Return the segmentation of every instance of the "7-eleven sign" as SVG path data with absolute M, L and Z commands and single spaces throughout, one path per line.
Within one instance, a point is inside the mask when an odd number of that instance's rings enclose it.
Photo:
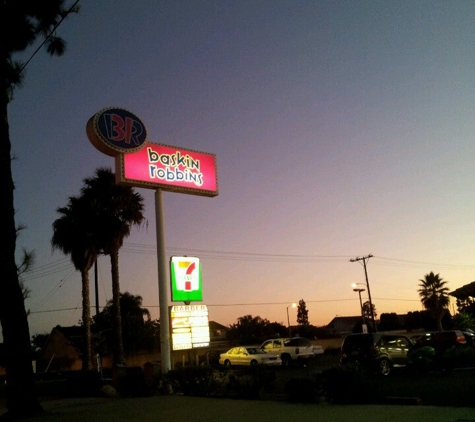
M 171 301 L 178 301 L 188 302 L 192 301 L 202 301 L 202 288 L 201 265 L 198 258 L 194 257 L 181 257 L 173 256 L 170 260 L 171 295 Z

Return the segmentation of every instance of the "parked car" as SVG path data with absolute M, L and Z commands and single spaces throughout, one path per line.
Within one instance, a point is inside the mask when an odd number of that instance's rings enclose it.
M 318 345 L 312 344 L 312 348 L 314 356 L 320 355 L 324 354 L 324 350 L 322 346 L 320 345 Z
M 309 339 L 302 337 L 293 337 L 289 338 L 279 338 L 266 340 L 260 347 L 265 353 L 276 354 L 280 357 L 283 366 L 288 366 L 295 362 L 305 362 L 309 359 L 314 357 L 315 355 L 313 346 Z
M 445 331 L 429 332 L 420 335 L 415 339 L 414 344 L 415 347 L 422 346 L 431 346 L 443 349 L 446 349 L 452 346 L 454 346 L 466 344 L 467 340 L 464 334 L 461 330 L 443 330 Z
M 359 333 L 347 335 L 342 342 L 340 360 L 341 364 L 358 363 L 375 370 L 380 374 L 386 376 L 390 374 L 393 368 L 400 367 L 405 367 L 407 364 L 407 354 L 413 344 L 408 336 L 378 333 Z
M 414 341 L 414 345 L 408 354 L 408 364 L 411 369 L 422 371 L 440 370 L 444 372 L 449 371 L 458 366 L 463 366 L 466 364 L 465 359 L 471 357 L 466 354 L 460 353 L 462 350 L 467 351 L 466 349 L 470 347 L 473 342 L 469 332 L 464 332 L 460 330 L 445 330 L 436 332 L 428 332 L 418 336 Z
M 226 352 L 221 354 L 219 359 L 219 363 L 225 366 L 238 365 L 248 365 L 252 366 L 257 365 L 265 365 L 272 366 L 281 365 L 282 361 L 278 355 L 269 354 L 254 346 L 240 346 L 232 348 Z
M 475 333 L 472 332 L 474 331 L 470 331 L 466 330 L 467 331 L 463 331 L 466 341 L 466 344 L 471 346 L 475 346 Z

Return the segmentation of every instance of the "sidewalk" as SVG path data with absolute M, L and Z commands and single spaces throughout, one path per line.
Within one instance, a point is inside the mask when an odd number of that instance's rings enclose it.
M 23 421 L 50 422 L 112 422 L 129 421 L 152 422 L 166 421 L 179 422 L 284 422 L 294 421 L 303 422 L 370 422 L 395 421 L 440 422 L 475 421 L 475 407 L 471 408 L 387 405 L 340 405 L 318 404 L 294 404 L 278 402 L 205 398 L 178 396 L 155 396 L 144 398 L 92 398 L 43 401 L 42 405 L 46 411 L 45 415 Z M 0 407 L 0 415 L 7 409 Z

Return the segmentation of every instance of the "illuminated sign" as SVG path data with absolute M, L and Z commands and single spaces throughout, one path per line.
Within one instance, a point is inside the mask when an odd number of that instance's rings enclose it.
M 147 141 L 147 134 L 145 126 L 139 118 L 129 111 L 122 108 L 114 107 L 109 107 L 100 111 L 90 118 L 86 126 L 86 132 L 89 139 L 94 146 L 100 151 L 110 156 L 116 156 L 120 154 L 125 154 L 138 151 L 144 147 Z
M 166 191 L 193 194 L 204 196 L 218 196 L 216 161 L 216 155 L 159 144 L 149 143 L 145 147 L 134 153 L 121 154 L 115 157 L 116 175 L 116 181 L 120 184 L 146 188 L 159 189 Z
M 170 260 L 171 299 L 173 302 L 180 301 L 186 302 L 197 301 L 202 301 L 202 286 L 201 265 L 198 257 L 183 257 L 173 256 Z
M 169 307 L 171 328 L 172 350 L 180 350 L 204 347 L 208 347 L 210 343 L 210 337 L 208 317 L 208 310 L 206 305 L 185 305 L 183 306 L 173 306 Z

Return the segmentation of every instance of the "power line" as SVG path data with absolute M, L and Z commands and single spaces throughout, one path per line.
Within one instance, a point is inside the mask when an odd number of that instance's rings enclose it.
M 321 261 L 323 260 L 330 261 L 347 259 L 351 256 L 314 255 L 292 254 L 273 254 L 255 253 L 228 251 L 221 251 L 200 249 L 173 247 L 168 247 L 167 250 L 170 254 L 176 253 L 183 254 L 198 254 L 202 258 L 232 260 L 266 261 L 282 261 L 286 262 L 306 260 L 314 260 Z M 123 251 L 133 253 L 140 253 L 154 255 L 156 254 L 156 247 L 151 245 L 143 245 L 131 243 L 124 246 Z
M 278 262 L 332 262 L 345 261 L 352 257 L 349 255 L 314 255 L 292 254 L 273 254 L 255 253 L 231 251 L 220 251 L 205 249 L 188 248 L 178 247 L 168 247 L 167 251 L 170 255 L 187 253 L 188 254 L 195 254 L 203 258 L 214 260 L 259 261 Z M 450 268 L 475 269 L 473 265 L 435 263 L 405 260 L 401 259 L 378 256 L 374 256 L 374 265 L 381 265 L 407 267 L 420 268 L 421 266 L 430 267 Z M 72 267 L 70 259 L 66 257 L 33 269 L 23 276 L 25 281 L 34 280 L 43 277 L 49 276 Z M 156 247 L 153 245 L 149 245 L 133 243 L 126 243 L 120 252 L 136 254 L 156 255 Z
M 474 269 L 475 265 L 457 264 L 445 264 L 415 261 L 408 260 L 404 260 L 393 258 L 384 257 L 380 256 L 376 256 L 375 259 L 384 260 L 398 263 L 407 264 L 407 266 L 433 266 L 438 267 L 455 268 L 459 268 Z
M 213 303 L 205 305 L 208 307 L 225 307 L 248 306 L 282 306 L 288 304 L 288 300 L 287 302 L 270 302 L 248 303 L 239 303 L 219 304 Z M 304 301 L 307 303 L 321 303 L 344 302 L 348 302 L 355 300 L 352 298 L 346 298 L 342 299 L 340 298 L 338 299 L 308 300 Z M 48 313 L 70 311 L 75 311 L 79 309 L 79 307 L 75 307 L 71 308 L 64 308 L 47 310 L 37 311 L 31 311 L 30 314 L 35 314 Z M 396 302 L 421 302 L 416 299 L 405 299 L 383 298 L 376 298 L 374 299 L 384 301 L 388 300 Z M 155 308 L 159 308 L 159 305 L 143 305 L 143 308 L 150 309 Z M 91 309 L 95 309 L 95 305 L 90 305 Z M 104 306 L 100 306 L 101 309 L 104 309 Z
M 231 251 L 221 251 L 181 247 L 166 247 L 169 254 L 177 253 L 181 254 L 186 253 L 192 253 L 199 254 L 201 257 L 211 259 L 242 260 L 257 261 L 262 260 L 277 261 L 281 260 L 285 262 L 293 260 L 298 261 L 298 260 L 327 261 L 329 262 L 349 259 L 352 255 L 314 255 L 292 254 L 274 254 L 254 253 Z M 456 268 L 475 269 L 475 265 L 437 263 L 406 260 L 379 256 L 373 256 L 375 261 L 373 265 L 386 265 L 393 266 L 414 267 L 416 268 L 422 266 Z M 134 243 L 127 243 L 121 251 L 132 253 L 140 253 L 156 255 L 156 247 L 153 245 L 146 245 Z
M 79 10 L 75 7 L 79 2 L 79 0 L 76 0 L 76 1 L 68 10 L 62 17 L 60 20 L 54 27 L 51 31 L 44 39 L 26 62 L 21 67 L 18 72 L 19 76 L 22 72 L 30 62 L 43 46 L 64 20 L 70 13 L 76 12 Z

